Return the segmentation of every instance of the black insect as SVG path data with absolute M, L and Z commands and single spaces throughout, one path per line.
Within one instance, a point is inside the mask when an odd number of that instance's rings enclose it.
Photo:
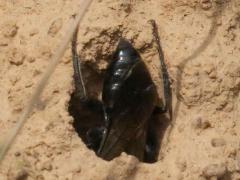
M 126 40 L 122 38 L 119 41 L 117 48 L 112 57 L 112 60 L 108 66 L 105 74 L 102 92 L 102 103 L 98 100 L 89 98 L 83 81 L 81 68 L 76 49 L 76 45 L 77 33 L 75 33 L 72 43 L 72 48 L 75 86 L 75 90 L 70 101 L 69 112 L 74 118 L 74 126 L 79 135 L 90 149 L 94 150 L 98 156 L 106 160 L 111 160 L 120 155 L 122 151 L 135 156 L 141 161 L 148 162 L 152 162 L 156 161 L 157 149 L 157 140 L 156 133 L 151 124 L 154 114 L 159 113 L 166 113 L 168 106 L 168 97 L 169 87 L 168 76 L 163 59 L 163 55 L 159 40 L 155 21 L 151 21 L 153 28 L 153 33 L 158 47 L 159 57 L 161 62 L 161 66 L 164 88 L 164 93 L 165 105 L 161 108 L 156 106 L 158 102 L 158 97 L 156 88 L 145 65 L 136 49 Z

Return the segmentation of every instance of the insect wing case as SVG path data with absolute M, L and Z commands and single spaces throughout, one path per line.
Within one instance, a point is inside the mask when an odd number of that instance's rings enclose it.
M 108 66 L 104 82 L 102 95 L 103 103 L 106 115 L 108 118 L 108 125 L 107 130 L 103 138 L 99 152 L 99 156 L 107 160 L 110 160 L 119 155 L 124 151 L 139 158 L 139 160 L 143 160 L 146 137 L 146 133 L 148 121 L 156 104 L 157 96 L 156 89 L 148 71 L 139 54 L 128 41 L 121 39 L 115 52 L 113 55 L 113 60 Z

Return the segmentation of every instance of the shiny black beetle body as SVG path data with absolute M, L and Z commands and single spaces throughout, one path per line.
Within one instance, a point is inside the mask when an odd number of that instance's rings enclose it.
M 106 70 L 102 92 L 102 102 L 88 98 L 82 78 L 81 70 L 76 51 L 76 34 L 75 34 L 72 45 L 73 60 L 74 68 L 75 90 L 70 101 L 69 112 L 75 118 L 74 125 L 75 129 L 83 139 L 87 146 L 95 151 L 98 156 L 106 160 L 111 160 L 120 155 L 122 151 L 135 156 L 141 161 L 150 162 L 156 161 L 156 157 L 157 151 L 156 147 L 157 142 L 157 138 L 152 130 L 150 125 L 152 115 L 156 107 L 158 97 L 156 88 L 146 67 L 139 54 L 127 40 L 121 38 L 118 44 L 117 48 L 112 57 L 112 59 Z M 164 84 L 165 98 L 168 85 L 166 80 Z M 166 71 L 163 71 L 163 78 L 167 80 Z M 167 106 L 166 106 L 160 110 L 164 113 Z M 161 61 L 162 70 L 165 70 L 164 65 Z
M 157 102 L 157 94 L 155 86 L 146 67 L 139 54 L 128 41 L 121 39 L 115 52 L 112 61 L 108 67 L 106 73 L 103 87 L 102 98 L 105 115 L 107 118 L 107 127 L 103 137 L 100 148 L 98 152 L 99 156 L 105 159 L 110 160 L 119 155 L 124 151 L 139 158 L 142 161 L 144 157 L 144 153 L 148 121 Z

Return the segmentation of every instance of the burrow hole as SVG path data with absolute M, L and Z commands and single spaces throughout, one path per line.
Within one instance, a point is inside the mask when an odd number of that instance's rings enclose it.
M 73 124 L 74 128 L 78 135 L 89 149 L 93 151 L 97 154 L 97 152 L 101 138 L 101 134 L 97 131 L 94 131 L 94 133 L 89 133 L 89 130 L 98 126 L 100 131 L 104 125 L 102 113 L 101 94 L 103 81 L 105 73 L 96 71 L 91 64 L 83 64 L 82 67 L 83 72 L 83 76 L 89 98 L 86 102 L 82 103 L 79 98 L 75 96 L 75 92 L 72 93 L 71 98 L 69 103 L 69 107 L 68 111 L 74 120 Z M 170 122 L 166 115 L 162 115 L 157 113 L 153 113 L 152 117 L 149 124 L 151 132 L 148 138 L 148 146 L 146 146 L 145 151 L 150 151 L 146 157 L 145 157 L 143 162 L 148 163 L 154 163 L 158 161 L 159 154 L 163 137 L 166 130 Z M 89 144 L 89 137 L 92 138 L 94 143 Z

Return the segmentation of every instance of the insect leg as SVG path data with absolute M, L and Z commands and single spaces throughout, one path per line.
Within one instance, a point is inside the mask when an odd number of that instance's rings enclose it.
M 164 56 L 162 48 L 160 42 L 160 38 L 158 33 L 158 29 L 155 20 L 150 20 L 151 25 L 152 23 L 153 33 L 154 38 L 156 45 L 157 43 L 157 48 L 159 56 L 161 68 L 161 71 L 163 80 L 164 90 L 164 107 L 160 108 L 157 108 L 156 111 L 158 111 L 160 113 L 164 113 L 168 110 L 169 106 L 170 92 L 170 88 L 169 77 L 166 66 L 164 60 Z
M 73 126 L 78 134 L 90 149 L 92 149 L 96 152 L 98 150 L 100 143 L 102 139 L 104 122 L 103 119 L 103 108 L 102 104 L 99 100 L 88 97 L 82 74 L 81 65 L 77 51 L 77 38 L 78 28 L 73 35 L 72 44 L 72 58 L 74 73 L 74 77 L 75 91 L 72 95 L 71 99 L 69 103 L 69 112 L 74 118 Z
M 87 147 L 94 150 L 96 153 L 99 148 L 100 144 L 101 143 L 103 134 L 104 128 L 100 126 L 101 127 L 95 127 L 88 130 L 86 135 L 87 139 Z
M 79 97 L 81 99 L 86 99 L 87 97 L 86 90 L 82 75 L 81 66 L 77 52 L 77 40 L 78 28 L 77 28 L 73 36 L 72 43 L 72 58 L 74 71 L 74 75 L 75 89 L 75 95 Z
M 153 163 L 157 161 L 158 149 L 158 145 L 159 145 L 156 136 L 157 138 L 156 132 L 154 131 L 150 131 L 153 129 L 149 128 L 149 130 L 147 134 L 145 147 L 144 156 L 144 162 L 151 163 Z

